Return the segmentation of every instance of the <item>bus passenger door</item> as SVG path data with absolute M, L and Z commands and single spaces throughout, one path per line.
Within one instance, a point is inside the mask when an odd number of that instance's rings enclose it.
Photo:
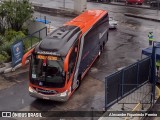
M 71 80 L 73 86 L 74 73 L 75 75 L 77 61 L 78 57 L 77 59 L 78 55 L 78 43 L 77 41 L 73 48 L 71 53 L 70 54 L 68 66 L 68 81 Z

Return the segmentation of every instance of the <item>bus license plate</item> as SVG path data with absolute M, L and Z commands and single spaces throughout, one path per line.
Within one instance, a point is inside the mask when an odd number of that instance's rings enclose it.
M 43 97 L 43 99 L 49 100 L 49 98 L 47 97 Z

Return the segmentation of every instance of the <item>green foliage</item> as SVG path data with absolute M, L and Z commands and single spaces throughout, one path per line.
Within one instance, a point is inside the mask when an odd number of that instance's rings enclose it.
M 5 56 L 6 54 L 11 55 L 11 52 L 10 47 L 12 43 L 10 42 L 5 42 L 2 47 L 1 49 L 2 49 L 1 53 L 4 54 L 5 52 Z
M 14 42 L 23 38 L 25 38 L 25 34 L 21 31 L 15 32 L 17 31 L 11 30 L 7 30 L 4 35 L 4 37 L 1 37 L 0 35 L 0 39 L 3 39 L 2 42 L 0 41 L 2 44 L 0 46 L 0 63 L 4 62 L 11 61 L 11 46 Z M 24 47 L 24 52 L 27 52 L 30 47 L 31 49 L 31 46 L 34 47 L 32 46 L 39 42 L 39 38 L 35 37 L 31 37 L 29 38 L 28 38 L 23 41 Z
M 22 26 L 24 27 L 20 30 L 26 35 L 28 35 L 28 30 L 27 26 Z
M 19 32 L 12 30 L 7 30 L 5 33 L 5 38 L 7 42 L 15 42 L 15 41 L 25 37 L 25 34 L 21 31 L 17 31 Z
M 27 35 L 28 31 L 25 27 L 26 26 L 23 26 L 25 22 L 31 18 L 32 18 L 33 10 L 33 8 L 29 0 L 6 0 L 0 3 L 0 63 L 5 62 L 11 60 L 11 46 L 14 42 L 23 38 Z M 30 46 L 30 40 L 27 40 L 24 45 L 25 49 L 28 49 Z M 37 43 L 37 39 L 33 39 L 33 44 L 34 44 L 36 40 Z
M 10 58 L 11 52 L 10 47 L 10 43 L 7 42 L 7 43 L 2 44 L 0 47 L 0 63 L 9 61 L 10 59 L 11 61 L 11 56 Z
M 8 1 L 3 1 L 3 2 L 0 7 L 0 15 L 3 20 L 6 20 L 4 21 L 8 24 L 4 27 L 10 28 L 16 31 L 18 31 L 22 30 L 22 27 L 25 22 L 32 17 L 33 12 L 33 8 L 30 2 L 28 1 L 30 0 L 6 0 Z
M 0 34 L 0 46 L 1 46 L 3 42 L 3 38 Z
M 15 32 L 17 31 L 11 30 L 9 30 L 5 32 L 5 35 L 3 39 L 4 39 L 1 46 L 0 47 L 0 53 L 1 57 L 0 55 L 1 58 L 0 59 L 3 61 L 10 61 L 11 59 L 11 45 L 17 40 L 21 39 L 25 37 L 25 34 L 21 31 Z
M 8 59 L 8 58 L 1 54 L 0 55 L 0 63 L 6 62 Z
M 6 18 L 5 20 L 6 13 L 4 7 L 4 5 L 2 3 L 0 6 L 0 33 L 3 34 L 4 34 L 6 27 Z
M 39 38 L 35 37 L 33 37 L 26 39 L 24 42 L 24 52 L 27 52 L 29 48 L 34 47 L 32 46 L 39 42 Z
M 11 58 L 6 51 L 1 51 L 0 56 L 0 63 L 11 61 Z

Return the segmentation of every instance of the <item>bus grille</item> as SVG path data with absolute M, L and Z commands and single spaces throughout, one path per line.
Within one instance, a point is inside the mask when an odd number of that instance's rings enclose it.
M 38 88 L 33 88 L 39 93 L 40 93 L 48 95 L 53 95 L 57 93 L 55 90 L 46 90 Z

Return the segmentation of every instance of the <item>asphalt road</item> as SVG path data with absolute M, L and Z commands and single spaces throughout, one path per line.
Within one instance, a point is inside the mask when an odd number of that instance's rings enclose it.
M 91 110 L 91 107 L 94 107 L 94 110 L 102 110 L 104 106 L 104 91 L 105 87 L 104 85 L 105 77 L 115 71 L 119 68 L 126 66 L 140 59 L 141 55 L 141 50 L 148 46 L 147 35 L 149 31 L 153 31 L 156 39 L 160 36 L 160 30 L 157 28 L 160 28 L 160 23 L 134 18 L 130 18 L 123 15 L 123 12 L 129 10 L 130 12 L 132 8 L 128 9 L 121 6 L 117 7 L 113 6 L 109 6 L 110 10 L 109 11 L 109 15 L 115 18 L 118 22 L 118 28 L 115 30 L 110 30 L 109 35 L 109 40 L 105 47 L 105 49 L 101 56 L 95 63 L 86 76 L 83 81 L 80 88 L 73 95 L 70 100 L 64 103 L 51 101 L 42 100 L 38 100 L 29 96 L 28 91 L 28 67 L 21 69 L 17 72 L 4 75 L 1 75 L 0 86 L 3 86 L 3 89 L 0 90 L 0 111 L 54 111 L 61 110 L 59 111 L 68 110 L 76 110 L 74 111 L 80 110 L 84 111 L 87 110 Z M 65 18 L 61 16 L 52 16 L 47 15 L 47 18 L 52 21 L 52 25 L 58 27 L 73 18 Z M 95 3 L 91 4 L 95 8 L 108 9 L 108 6 Z M 146 9 L 141 11 L 141 13 L 146 12 L 150 13 L 154 12 Z M 42 17 L 44 14 L 35 13 L 37 15 Z M 43 120 L 45 119 L 49 119 L 53 120 L 53 118 L 39 118 Z M 8 85 L 11 81 L 15 84 Z M 71 119 L 77 119 L 76 117 Z M 89 117 L 85 119 L 90 119 Z M 4 85 L 3 83 L 7 83 Z

